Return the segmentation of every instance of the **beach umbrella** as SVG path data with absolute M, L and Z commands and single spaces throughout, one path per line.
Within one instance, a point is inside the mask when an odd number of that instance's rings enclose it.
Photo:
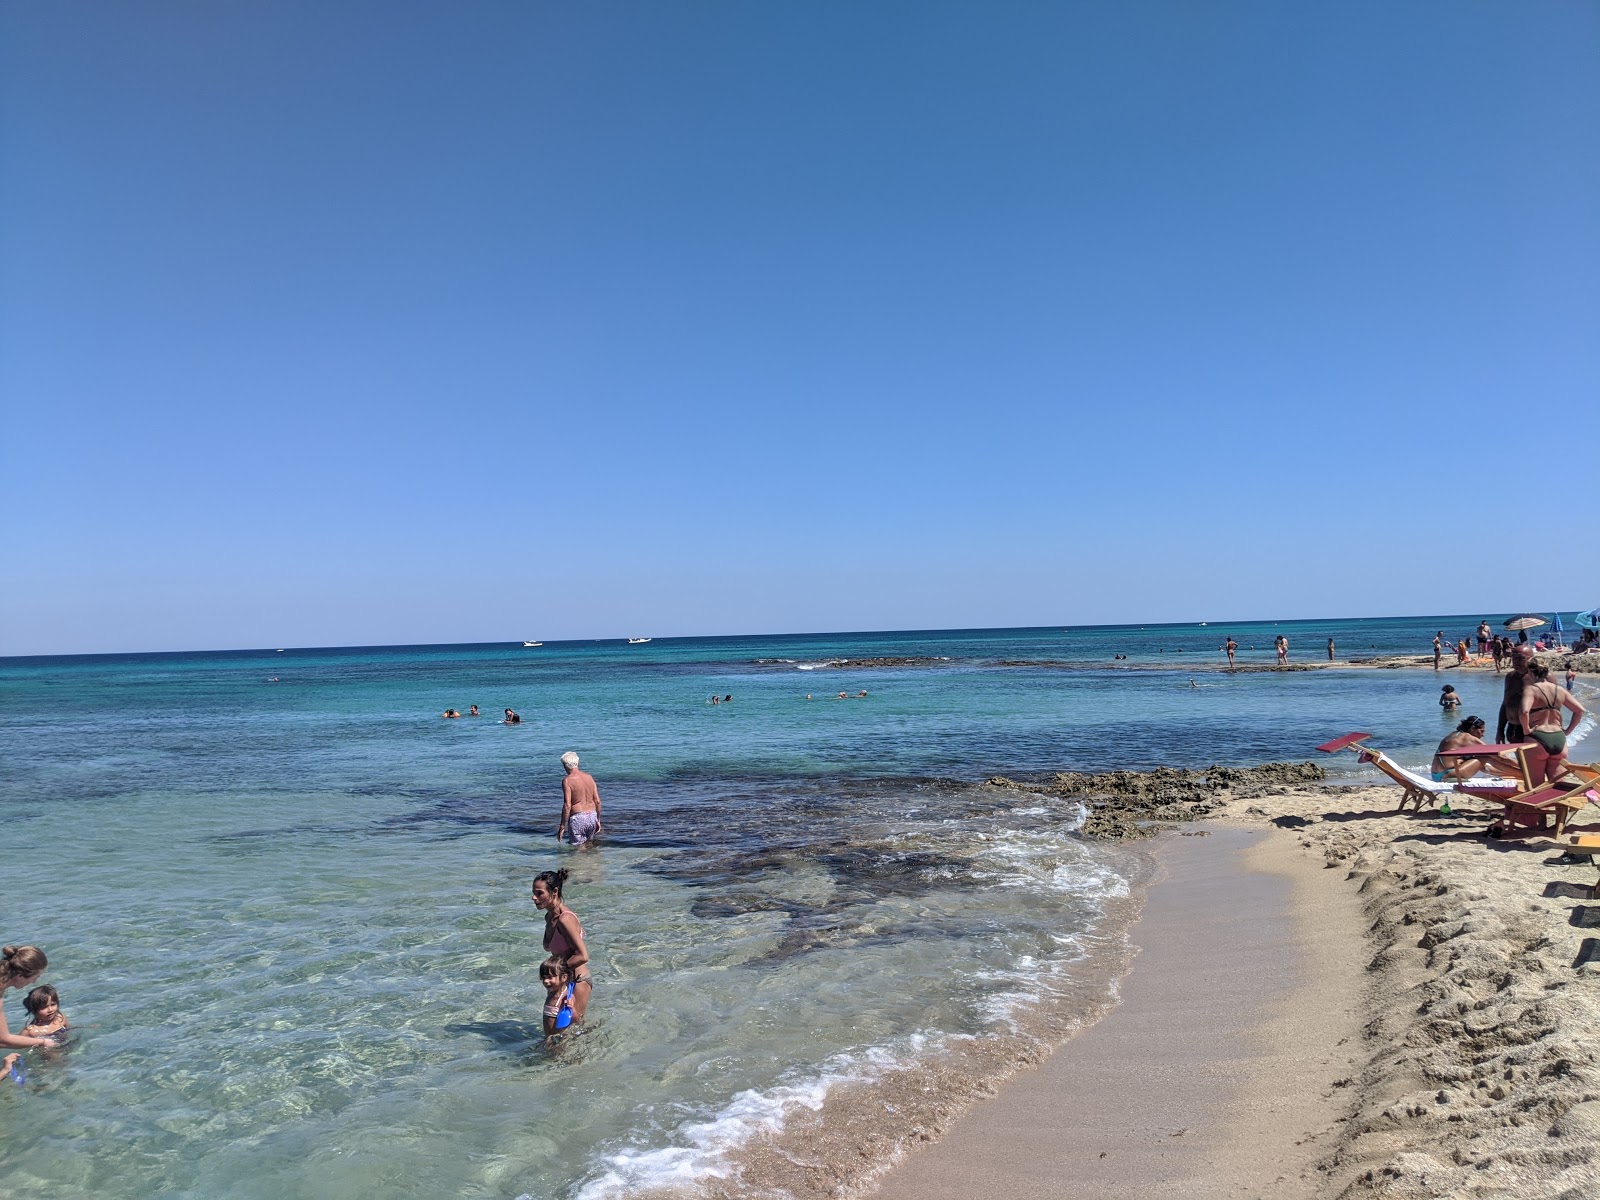
M 1546 620 L 1542 616 L 1530 614 L 1522 614 L 1505 621 L 1504 628 L 1514 631 L 1520 631 L 1546 625 Z
M 1600 607 L 1579 615 L 1575 619 L 1575 623 L 1581 627 L 1591 630 L 1600 631 Z

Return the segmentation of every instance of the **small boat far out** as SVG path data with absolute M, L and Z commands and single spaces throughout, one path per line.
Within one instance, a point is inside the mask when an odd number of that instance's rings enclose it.
M 652 639 L 648 637 L 630 637 L 626 639 L 628 644 L 641 644 L 650 642 Z

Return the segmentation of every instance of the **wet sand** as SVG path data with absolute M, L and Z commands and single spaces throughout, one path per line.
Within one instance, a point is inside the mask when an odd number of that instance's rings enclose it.
M 995 1191 L 1024 1200 L 1034 1197 L 1311 1196 L 1321 1185 L 1314 1161 L 1331 1147 L 1347 1102 L 1343 1088 L 1360 1055 L 1365 929 L 1354 893 L 1282 834 L 1209 821 L 1160 838 L 1163 875 L 1151 888 L 1133 939 L 1140 951 L 1121 985 L 1121 1001 L 1105 1017 L 956 1121 L 940 1142 L 910 1153 L 873 1194 L 887 1200 L 956 1200 Z

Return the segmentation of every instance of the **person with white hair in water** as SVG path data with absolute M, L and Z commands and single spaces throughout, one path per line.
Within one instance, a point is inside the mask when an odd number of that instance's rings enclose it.
M 583 846 L 592 842 L 601 832 L 601 801 L 595 780 L 589 773 L 580 769 L 580 756 L 570 749 L 559 758 L 565 773 L 563 781 L 563 805 L 557 832 L 558 841 L 564 837 L 568 838 L 573 846 Z

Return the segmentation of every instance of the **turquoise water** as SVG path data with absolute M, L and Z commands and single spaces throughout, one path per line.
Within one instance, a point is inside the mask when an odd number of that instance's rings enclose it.
M 1427 652 L 1434 629 L 1468 632 L 1476 616 L 1272 625 L 976 631 L 591 643 L 375 648 L 0 660 L 0 812 L 7 860 L 3 940 L 43 945 L 78 1041 L 52 1058 L 35 1057 L 29 1088 L 0 1087 L 0 1169 L 14 1193 L 48 1196 L 613 1196 L 662 1181 L 688 1186 L 733 1170 L 742 1144 L 814 1104 L 835 1079 L 865 1076 L 959 1038 L 989 1037 L 1094 957 L 1107 904 L 1128 892 L 1129 859 L 1074 838 L 1072 808 L 974 786 L 990 774 L 1305 759 L 1315 743 L 1359 727 L 1417 764 L 1450 725 L 1435 703 L 1443 679 L 1492 722 L 1500 685 L 1488 674 L 1423 670 L 1220 674 L 1217 646 L 1231 632 L 1250 661 L 1270 662 L 1272 636 L 1286 632 L 1295 658 L 1320 655 L 1330 634 L 1345 655 Z M 540 918 L 526 898 L 533 873 L 562 864 L 574 872 L 566 898 L 586 923 L 597 983 L 588 1029 L 548 1046 L 537 1033 Z M 577 748 L 603 788 L 609 837 L 592 853 L 556 847 L 560 752 Z M 873 669 L 817 665 L 870 655 L 930 658 L 928 664 Z M 445 722 L 437 714 L 474 703 L 486 716 Z M 5 994 L 12 1029 L 25 1021 L 17 993 Z M 525 724 L 497 722 L 509 705 Z

